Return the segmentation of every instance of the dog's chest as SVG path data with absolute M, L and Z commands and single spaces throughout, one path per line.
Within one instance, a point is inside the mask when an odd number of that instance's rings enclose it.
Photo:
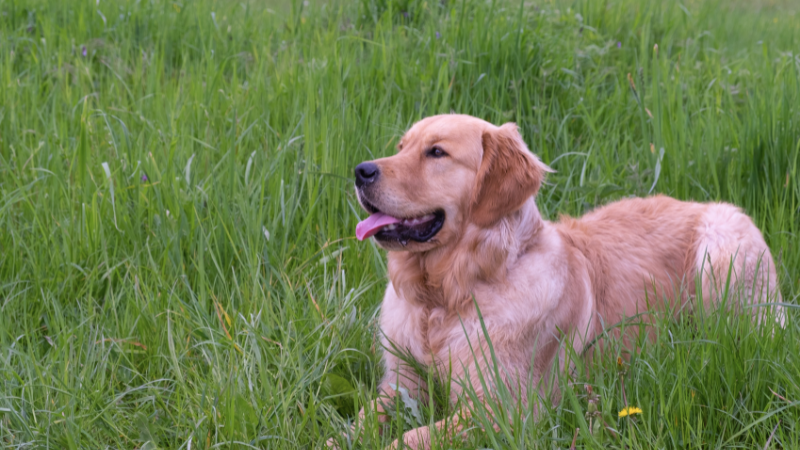
M 388 349 L 395 348 L 410 355 L 419 363 L 428 366 L 438 365 L 449 360 L 453 351 L 463 350 L 465 327 L 471 331 L 474 327 L 474 318 L 470 312 L 464 311 L 456 312 L 435 304 L 410 301 L 398 295 L 390 283 L 381 308 L 380 326 L 384 346 Z
M 399 350 L 409 352 L 414 359 L 424 365 L 432 365 L 435 359 L 440 359 L 439 355 L 447 351 L 448 337 L 452 332 L 447 312 L 443 308 L 418 305 L 411 304 L 400 298 L 392 298 L 384 303 L 381 318 L 382 333 L 386 339 L 387 348 L 398 347 Z
M 434 361 L 429 360 L 442 352 L 445 348 L 447 344 L 447 337 L 450 333 L 448 316 L 444 308 L 438 307 L 425 307 L 419 318 L 421 323 L 420 329 L 424 331 L 420 337 L 421 345 L 427 355 L 425 362 L 430 364 Z

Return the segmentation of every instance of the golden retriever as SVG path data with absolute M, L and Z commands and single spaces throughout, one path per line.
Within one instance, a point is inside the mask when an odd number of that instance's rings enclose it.
M 382 344 L 408 352 L 415 360 L 442 373 L 452 371 L 452 396 L 454 401 L 465 385 L 473 386 L 479 399 L 489 395 L 479 377 L 495 373 L 524 400 L 529 380 L 544 393 L 547 375 L 557 355 L 564 362 L 564 340 L 579 353 L 607 327 L 670 301 L 677 308 L 699 301 L 695 286 L 701 286 L 704 307 L 711 307 L 724 292 L 738 290 L 746 302 L 780 301 L 775 264 L 760 231 L 740 209 L 729 204 L 684 202 L 663 196 L 622 200 L 599 208 L 579 219 L 563 217 L 556 224 L 542 219 L 534 198 L 550 168 L 529 151 L 514 123 L 497 126 L 467 115 L 439 115 L 416 122 L 400 141 L 396 155 L 359 164 L 355 169 L 357 198 L 370 216 L 356 226 L 359 241 L 371 237 L 388 253 L 389 284 L 379 313 Z M 425 396 L 425 382 L 391 351 L 384 351 L 385 374 L 379 388 L 382 397 L 394 397 L 402 387 L 412 395 Z M 402 439 L 411 448 L 430 448 L 430 428 L 422 427 L 405 433 Z M 478 312 L 477 304 L 501 370 L 494 372 Z M 434 425 L 452 434 L 460 429 L 458 417 Z M 773 310 L 780 325 L 784 312 Z M 383 401 L 371 404 L 382 413 Z

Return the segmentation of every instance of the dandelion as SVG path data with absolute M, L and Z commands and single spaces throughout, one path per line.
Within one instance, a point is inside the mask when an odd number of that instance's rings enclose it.
M 619 412 L 619 416 L 620 418 L 633 415 L 636 414 L 642 414 L 642 409 L 632 406 L 630 406 L 625 408 Z

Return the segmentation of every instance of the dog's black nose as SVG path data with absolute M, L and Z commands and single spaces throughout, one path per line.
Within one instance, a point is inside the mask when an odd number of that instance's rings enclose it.
M 357 187 L 361 187 L 366 186 L 376 181 L 380 173 L 378 166 L 372 162 L 363 162 L 356 166 L 355 171 L 355 182 Z

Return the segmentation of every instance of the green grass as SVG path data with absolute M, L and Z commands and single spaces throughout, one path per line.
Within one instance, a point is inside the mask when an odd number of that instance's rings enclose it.
M 5 448 L 318 448 L 345 428 L 359 405 L 374 397 L 381 349 L 374 344 L 377 309 L 385 283 L 384 255 L 371 243 L 358 243 L 352 235 L 361 214 L 352 191 L 352 166 L 363 160 L 391 154 L 398 138 L 415 119 L 456 110 L 498 123 L 516 121 L 531 149 L 555 169 L 537 200 L 544 216 L 577 215 L 616 198 L 659 192 L 683 199 L 733 202 L 746 210 L 762 230 L 776 258 L 785 302 L 797 304 L 800 291 L 800 8 L 795 2 L 616 0 L 593 1 L 373 0 L 322 3 L 241 1 L 102 0 L 88 1 L 0 0 L 0 441 Z M 784 329 L 773 333 L 721 313 L 693 320 L 658 320 L 654 342 L 644 342 L 622 369 L 613 353 L 570 375 L 562 402 L 536 420 L 506 404 L 517 425 L 502 432 L 472 432 L 465 448 L 568 448 L 575 434 L 578 448 L 763 448 L 774 429 L 771 448 L 800 448 L 800 334 L 795 308 Z M 380 439 L 372 415 L 365 428 L 364 448 L 377 448 L 411 425 L 399 414 Z M 613 432 L 587 429 L 589 399 Z M 632 420 L 616 417 L 623 405 L 622 382 L 628 402 L 644 410 Z M 447 415 L 451 407 L 422 405 L 423 421 Z M 479 410 L 474 425 L 491 431 Z M 600 397 L 590 400 L 583 384 Z

